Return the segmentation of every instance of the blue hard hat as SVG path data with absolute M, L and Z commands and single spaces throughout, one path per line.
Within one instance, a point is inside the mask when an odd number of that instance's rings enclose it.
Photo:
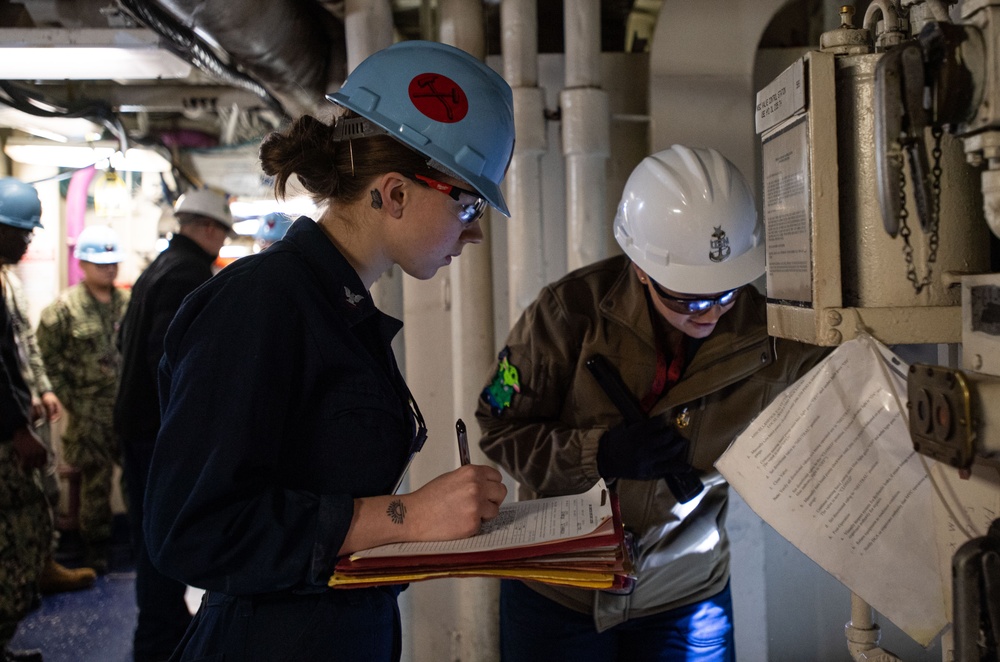
M 36 189 L 31 185 L 14 178 L 8 177 L 0 179 L 0 223 L 24 230 L 29 230 L 42 227 L 40 222 L 41 210 L 41 204 Z
M 117 264 L 123 260 L 123 254 L 121 250 L 117 234 L 111 227 L 102 225 L 85 227 L 79 234 L 74 251 L 74 257 L 78 260 L 95 264 Z
M 511 160 L 514 142 L 513 92 L 501 76 L 465 51 L 448 45 L 429 41 L 412 40 L 397 43 L 370 56 L 358 65 L 339 90 L 326 98 L 365 118 L 429 159 L 429 165 L 468 183 L 494 207 L 510 216 L 499 186 Z
M 262 242 L 272 243 L 281 239 L 285 234 L 292 223 L 291 219 L 284 215 L 279 213 L 269 213 L 261 219 L 260 225 L 255 237 L 255 241 Z

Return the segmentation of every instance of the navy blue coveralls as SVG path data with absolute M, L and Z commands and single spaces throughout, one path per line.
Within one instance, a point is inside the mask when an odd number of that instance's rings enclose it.
M 408 393 L 389 344 L 403 324 L 379 311 L 353 268 L 311 218 L 299 218 L 275 246 L 230 265 L 187 297 L 168 331 L 159 376 L 162 422 L 155 448 L 145 501 L 145 531 L 152 561 L 165 573 L 208 592 L 174 659 L 281 660 L 392 660 L 400 657 L 398 587 L 336 590 L 326 587 L 352 519 L 354 498 L 388 494 L 405 466 L 415 429 Z
M 187 295 L 212 276 L 212 265 L 215 258 L 186 235 L 175 234 L 166 249 L 145 269 L 133 285 L 130 302 L 120 327 L 118 344 L 122 354 L 122 366 L 113 420 L 122 450 L 122 465 L 128 497 L 128 513 L 135 554 L 137 619 L 133 642 L 134 662 L 163 659 L 171 653 L 192 621 L 185 599 L 186 586 L 162 574 L 152 565 L 142 535 L 144 514 L 142 507 L 153 449 L 160 422 L 157 382 L 157 369 L 163 354 L 164 337 L 171 321 Z

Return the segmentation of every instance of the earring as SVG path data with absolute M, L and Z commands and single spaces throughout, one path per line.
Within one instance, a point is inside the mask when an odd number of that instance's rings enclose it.
M 371 197 L 371 205 L 373 209 L 381 209 L 383 203 L 382 198 L 380 193 L 377 189 L 373 189 L 370 191 Z

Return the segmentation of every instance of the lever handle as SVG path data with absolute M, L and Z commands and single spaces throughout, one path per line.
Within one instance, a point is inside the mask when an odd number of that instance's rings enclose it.
M 876 64 L 874 83 L 874 137 L 876 156 L 876 179 L 878 199 L 882 215 L 884 229 L 894 239 L 899 232 L 900 190 L 904 159 L 900 139 L 903 123 L 902 72 L 901 51 L 891 48 Z

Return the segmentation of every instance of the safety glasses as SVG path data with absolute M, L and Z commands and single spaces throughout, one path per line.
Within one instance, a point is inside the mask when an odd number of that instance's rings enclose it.
M 678 297 L 667 293 L 655 280 L 649 279 L 652 286 L 667 308 L 680 314 L 693 315 L 704 313 L 716 305 L 726 306 L 734 301 L 741 288 L 734 289 L 709 298 L 702 297 L 694 298 Z
M 469 224 L 480 218 L 485 211 L 488 205 L 485 199 L 481 197 L 479 193 L 453 185 L 447 184 L 423 175 L 400 173 L 417 183 L 445 194 L 457 202 L 461 202 L 460 198 L 462 193 L 475 199 L 474 203 L 462 204 L 457 218 L 464 224 Z

